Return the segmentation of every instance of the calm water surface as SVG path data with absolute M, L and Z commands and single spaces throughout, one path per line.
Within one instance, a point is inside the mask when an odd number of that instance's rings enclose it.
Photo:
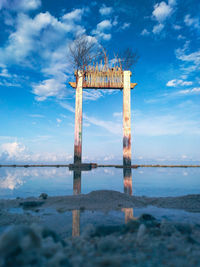
M 114 190 L 139 196 L 143 195 L 150 196 L 176 196 L 190 194 L 200 194 L 200 169 L 196 168 L 141 168 L 130 170 L 131 169 L 101 168 L 95 169 L 91 171 L 79 171 L 73 172 L 68 170 L 68 168 L 2 168 L 0 170 L 0 198 L 9 198 L 37 196 L 44 192 L 51 196 L 60 195 L 75 195 L 83 193 L 88 193 L 95 190 Z M 121 211 L 111 211 L 104 213 L 99 211 L 75 210 L 62 213 L 48 209 L 39 211 L 40 215 L 43 219 L 43 224 L 57 231 L 64 237 L 67 235 L 78 236 L 89 222 L 95 225 L 110 225 L 126 223 L 132 219 L 136 219 L 143 213 L 150 213 L 159 219 L 166 218 L 170 220 L 174 220 L 196 222 L 200 220 L 200 213 L 189 213 L 183 210 L 156 208 L 158 207 L 149 206 L 144 208 L 122 208 Z M 25 213 L 21 207 L 9 210 L 7 211 L 14 214 Z M 34 216 L 35 211 L 30 211 Z M 0 232 L 6 228 L 3 227 Z
M 74 193 L 88 193 L 94 190 L 114 190 L 139 196 L 143 195 L 150 196 L 177 196 L 189 194 L 200 194 L 200 168 L 143 168 L 133 169 L 132 173 L 124 174 L 123 169 L 111 168 L 100 168 L 89 171 L 84 171 L 81 173 L 75 174 L 67 168 L 6 168 L 2 167 L 0 170 L 0 198 L 10 198 L 23 197 L 38 196 L 43 192 L 44 192 L 51 196 L 62 195 L 71 195 Z

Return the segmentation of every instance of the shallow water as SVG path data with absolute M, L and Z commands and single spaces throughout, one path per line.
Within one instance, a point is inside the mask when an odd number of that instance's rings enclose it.
M 98 168 L 91 171 L 82 171 L 75 180 L 78 181 L 80 189 L 73 188 L 74 180 L 74 173 L 67 168 L 51 168 L 47 167 L 43 168 L 6 168 L 2 167 L 0 170 L 0 198 L 8 199 L 9 198 L 37 196 L 44 192 L 51 196 L 60 195 L 71 195 L 77 191 L 84 194 L 96 190 L 113 190 L 130 193 L 132 187 L 132 194 L 139 196 L 143 195 L 148 196 L 177 196 L 191 194 L 200 194 L 200 168 L 144 168 L 132 169 L 132 173 L 129 173 L 124 176 L 123 169 L 111 168 Z M 77 186 L 75 182 L 75 187 Z
M 194 168 L 142 168 L 134 169 L 102 168 L 94 169 L 91 171 L 79 171 L 73 172 L 68 170 L 68 168 L 6 168 L 2 167 L 0 170 L 0 198 L 9 199 L 20 197 L 28 197 L 33 196 L 37 197 L 44 192 L 51 196 L 80 194 L 83 193 L 88 193 L 95 190 L 114 190 L 139 196 L 143 195 L 148 196 L 177 196 L 191 194 L 200 194 L 200 169 Z M 83 230 L 87 224 L 100 225 L 117 225 L 125 223 L 132 219 L 137 219 L 142 213 L 149 213 L 159 219 L 165 218 L 169 220 L 195 222 L 199 222 L 200 218 L 200 214 L 187 212 L 182 210 L 158 208 L 151 206 L 143 208 L 123 208 L 118 211 L 110 211 L 106 213 L 99 211 L 75 210 L 62 213 L 51 209 L 45 210 L 42 208 L 38 211 L 31 210 L 25 211 L 20 207 L 7 210 L 11 215 L 19 214 L 30 213 L 34 216 L 41 216 L 43 224 L 59 232 L 63 237 L 69 235 L 78 236 Z M 4 226 L 0 231 L 4 230 Z

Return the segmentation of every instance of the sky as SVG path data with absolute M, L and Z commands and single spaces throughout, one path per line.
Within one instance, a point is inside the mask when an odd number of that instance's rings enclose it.
M 45 0 L 0 0 L 0 120 L 1 124 L 0 137 L 0 163 L 73 163 L 74 145 L 74 123 L 75 91 L 68 83 L 74 81 L 73 68 L 69 59 L 69 46 L 73 39 L 80 34 L 91 36 L 106 49 L 111 62 L 116 53 L 127 48 L 132 48 L 136 50 L 139 56 L 139 62 L 133 67 L 131 81 L 138 84 L 131 93 L 132 158 L 132 163 L 180 163 L 198 164 L 200 157 L 200 18 L 200 0 L 170 0 L 166 1 L 140 0 L 131 1 L 125 0 L 83 1 Z M 122 113 L 123 92 L 116 90 L 83 90 L 83 162 L 111 163 L 122 164 Z

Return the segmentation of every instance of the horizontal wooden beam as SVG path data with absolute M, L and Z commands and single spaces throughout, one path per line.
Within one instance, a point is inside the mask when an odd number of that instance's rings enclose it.
M 113 89 L 111 90 L 116 89 L 123 90 L 123 87 L 116 87 L 118 88 L 114 87 L 108 87 L 110 88 L 106 87 L 102 87 L 104 86 L 100 87 L 101 86 L 95 87 L 94 86 L 92 87 L 84 86 L 84 84 L 83 84 L 83 88 L 86 89 Z M 76 82 L 69 82 L 69 83 L 72 88 L 76 88 Z M 136 83 L 131 83 L 131 89 L 135 89 L 133 88 L 138 84 Z

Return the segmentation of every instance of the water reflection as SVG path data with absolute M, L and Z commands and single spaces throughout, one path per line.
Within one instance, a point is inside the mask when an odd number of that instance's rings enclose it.
M 123 169 L 124 187 L 124 193 L 131 195 L 132 195 L 132 172 L 131 168 L 125 168 Z M 126 223 L 134 218 L 133 213 L 133 208 L 123 208 L 122 211 L 124 211 L 125 215 L 125 223 Z
M 123 171 L 123 179 L 124 189 L 124 193 L 131 195 L 132 195 L 132 170 L 129 168 L 124 168 Z M 81 235 L 80 234 L 80 210 L 73 210 L 72 213 L 72 235 L 73 237 Z M 73 194 L 76 195 L 81 194 L 81 171 L 75 170 L 73 174 Z M 133 219 L 137 219 L 133 217 L 133 208 L 123 208 L 122 211 L 124 212 L 125 216 L 125 223 Z
M 72 213 L 72 235 L 73 237 L 81 235 L 80 234 L 80 210 L 73 210 Z M 80 194 L 81 192 L 81 171 L 77 171 L 79 170 L 75 171 L 74 170 L 73 179 L 73 194 L 76 195 Z

